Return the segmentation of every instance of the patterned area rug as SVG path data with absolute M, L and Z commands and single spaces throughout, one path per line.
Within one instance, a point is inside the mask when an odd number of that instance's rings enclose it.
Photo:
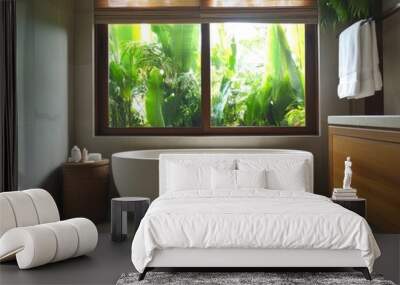
M 357 284 L 396 285 L 392 281 L 384 280 L 382 276 L 372 274 L 373 280 L 371 281 L 366 280 L 360 272 L 320 272 L 316 273 L 308 272 L 281 272 L 277 273 L 271 272 L 214 272 L 148 272 L 144 280 L 138 282 L 138 273 L 133 273 L 123 274 L 117 282 L 117 285 L 144 285 L 153 284 L 162 285 L 167 284 L 174 285 L 197 284 L 228 285 L 252 285 L 256 284 L 279 285 L 317 284 L 332 285 L 359 285 Z

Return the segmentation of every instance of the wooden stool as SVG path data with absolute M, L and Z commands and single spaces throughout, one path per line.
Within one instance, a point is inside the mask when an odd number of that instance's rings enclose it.
M 113 198 L 111 201 L 111 235 L 113 241 L 122 241 L 126 239 L 127 233 L 127 212 L 134 212 L 134 233 L 138 228 L 141 220 L 144 216 L 150 204 L 150 199 L 143 197 L 122 197 L 120 198 Z

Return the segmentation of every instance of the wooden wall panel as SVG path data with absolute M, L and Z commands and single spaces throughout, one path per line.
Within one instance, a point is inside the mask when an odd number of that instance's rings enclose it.
M 201 0 L 171 0 L 167 1 L 157 0 L 95 0 L 95 9 L 124 8 L 134 8 L 139 9 L 143 8 L 150 9 L 168 8 L 185 7 L 199 7 Z
M 388 233 L 400 233 L 400 131 L 390 130 L 367 129 L 344 127 L 339 127 L 329 126 L 330 154 L 330 166 L 331 188 L 336 187 L 342 187 L 345 157 L 350 156 L 353 162 L 353 173 L 352 186 L 358 190 L 358 195 L 367 199 L 367 219 L 375 232 Z
M 282 8 L 290 7 L 288 8 L 297 7 L 317 7 L 317 0 L 267 0 L 269 1 L 259 0 L 95 0 L 95 9 L 114 8 L 138 8 L 136 9 L 144 8 L 153 9 L 177 7 L 218 8 L 243 8 L 241 7 L 250 8 L 265 8 L 278 7 Z
M 94 10 L 96 23 L 100 24 L 113 23 L 158 22 L 200 22 L 204 23 L 213 22 L 226 22 L 233 21 L 256 22 L 301 23 L 314 24 L 318 23 L 318 6 L 316 0 L 206 0 L 99 0 L 95 0 Z

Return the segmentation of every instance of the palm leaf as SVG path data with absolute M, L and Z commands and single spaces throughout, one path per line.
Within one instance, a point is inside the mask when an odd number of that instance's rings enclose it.
M 247 126 L 263 126 L 268 125 L 268 114 L 270 110 L 270 101 L 272 86 L 271 82 L 269 79 L 262 89 L 256 88 L 251 92 L 246 101 L 246 110 L 244 116 L 244 124 Z
M 289 78 L 284 78 L 286 79 L 280 80 L 272 79 L 272 85 L 270 99 L 270 118 L 273 122 L 272 123 L 277 126 L 281 125 L 285 118 L 285 116 L 288 111 L 288 107 L 292 104 L 295 99 L 296 93 L 291 84 Z
M 165 125 L 162 111 L 163 107 L 163 87 L 162 89 L 163 80 L 162 75 L 159 69 L 153 68 L 149 75 L 147 83 L 147 90 L 145 98 L 146 116 L 147 122 L 153 127 L 165 127 Z
M 197 69 L 198 64 L 197 60 L 199 52 L 198 45 L 199 36 L 200 31 L 198 25 L 188 24 L 176 24 L 162 25 L 154 24 L 151 28 L 154 33 L 156 34 L 159 41 L 166 56 L 170 58 L 177 67 L 177 72 L 182 73 Z
M 371 16 L 373 10 L 378 7 L 379 1 L 373 0 L 319 0 L 320 22 L 323 28 L 331 28 L 335 29 L 339 23 L 346 23 L 364 18 L 367 18 Z
M 224 110 L 226 106 L 228 100 L 232 93 L 231 87 L 232 85 L 232 79 L 235 74 L 235 72 L 237 61 L 237 45 L 235 39 L 236 38 L 232 38 L 228 47 L 223 41 L 217 45 L 214 51 L 213 59 L 218 59 L 214 62 L 218 64 L 220 68 L 223 68 L 223 74 L 219 88 L 218 92 L 214 94 L 213 98 L 212 107 L 212 120 L 214 125 L 224 125 Z M 219 29 L 220 39 L 225 40 L 227 36 L 224 29 L 224 25 L 220 25 Z
M 298 67 L 292 56 L 292 52 L 289 47 L 285 32 L 281 25 L 271 25 L 268 32 L 268 38 L 269 48 L 267 57 L 268 59 L 266 66 L 266 70 L 265 77 L 267 81 L 271 78 L 279 80 L 284 80 L 288 78 L 293 89 L 296 90 L 297 97 L 304 98 L 304 89 L 302 77 L 301 72 Z

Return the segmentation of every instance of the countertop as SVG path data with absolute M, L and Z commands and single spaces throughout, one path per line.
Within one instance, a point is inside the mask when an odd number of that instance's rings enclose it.
M 383 115 L 379 116 L 328 116 L 328 125 L 338 125 L 362 127 L 388 128 L 393 129 L 400 129 L 400 115 Z

